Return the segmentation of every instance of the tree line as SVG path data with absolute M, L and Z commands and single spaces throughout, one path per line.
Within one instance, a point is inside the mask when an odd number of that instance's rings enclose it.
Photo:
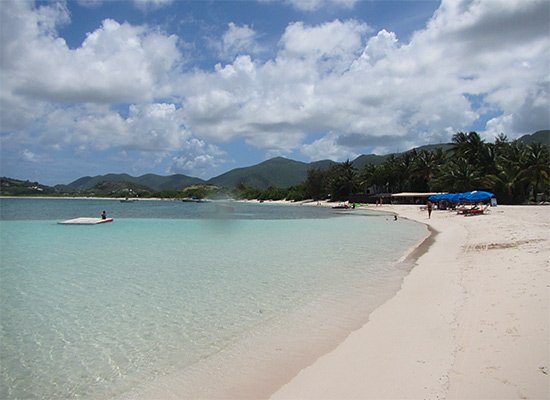
M 475 190 L 485 190 L 494 193 L 501 204 L 519 204 L 547 199 L 550 189 L 550 159 L 548 146 L 537 142 L 526 144 L 517 140 L 511 141 L 503 134 L 499 135 L 493 143 L 487 143 L 475 132 L 457 132 L 452 139 L 452 146 L 447 151 L 440 148 L 433 150 L 414 150 L 398 155 L 389 155 L 381 165 L 368 164 L 359 170 L 348 160 L 325 170 L 314 169 L 309 171 L 305 182 L 285 189 L 271 187 L 264 190 L 240 186 L 236 190 L 235 197 L 264 200 L 275 200 L 284 199 L 297 201 L 306 199 L 344 201 L 356 194 L 372 194 L 410 192 L 461 192 Z

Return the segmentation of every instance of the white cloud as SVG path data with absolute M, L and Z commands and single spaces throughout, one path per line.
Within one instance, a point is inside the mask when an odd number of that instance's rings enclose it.
M 308 12 L 312 12 L 317 11 L 323 8 L 332 7 L 351 9 L 354 7 L 358 0 L 285 0 L 285 2 L 293 7 L 298 10 Z
M 546 0 L 470 1 L 444 1 L 425 27 L 403 43 L 395 33 L 384 29 L 374 33 L 366 22 L 355 20 L 337 20 L 311 25 L 298 21 L 289 24 L 279 39 L 276 54 L 269 60 L 256 59 L 262 34 L 246 25 L 231 24 L 219 41 L 221 54 L 231 62 L 205 70 L 182 71 L 177 37 L 150 27 L 106 20 L 73 50 L 57 34 L 58 27 L 70 20 L 67 8 L 56 3 L 34 8 L 31 3 L 17 1 L 3 2 L 1 16 L 0 103 L 3 143 L 19 141 L 23 149 L 37 139 L 42 145 L 87 149 L 111 149 L 147 151 L 172 159 L 172 171 L 205 171 L 206 166 L 218 165 L 225 157 L 216 145 L 238 139 L 273 154 L 286 154 L 298 150 L 310 158 L 347 158 L 364 151 L 393 151 L 431 142 L 449 140 L 454 131 L 470 129 L 481 120 L 488 119 L 483 136 L 503 132 L 511 138 L 548 127 L 548 71 L 550 48 L 547 18 L 550 6 Z M 314 133 L 319 139 L 304 146 L 304 140 Z
M 24 149 L 21 153 L 20 155 L 23 160 L 25 161 L 34 163 L 39 162 L 39 158 L 36 154 L 31 151 L 27 149 Z
M 4 99 L 14 95 L 31 102 L 37 99 L 52 102 L 125 102 L 151 100 L 158 96 L 162 96 L 173 71 L 181 57 L 176 46 L 177 38 L 143 27 L 138 27 L 108 19 L 97 29 L 89 34 L 81 46 L 73 50 L 69 48 L 64 40 L 56 36 L 55 27 L 68 18 L 65 9 L 59 6 L 42 7 L 33 11 L 26 2 L 5 2 L 2 14 L 2 30 L 10 33 L 2 37 L 2 80 L 7 83 L 2 89 Z
M 133 0 L 134 3 L 136 7 L 143 11 L 149 11 L 159 9 L 170 5 L 175 1 L 173 0 Z
M 246 54 L 256 54 L 260 52 L 261 48 L 257 42 L 257 33 L 247 25 L 238 26 L 232 22 L 228 24 L 228 29 L 224 34 L 222 38 L 221 45 L 220 54 L 222 58 L 231 60 L 239 55 Z
M 342 21 L 337 20 L 316 26 L 308 26 L 301 22 L 292 23 L 286 29 L 281 39 L 282 50 L 278 57 L 304 59 L 311 62 L 312 72 L 319 72 L 319 68 L 322 72 L 333 71 L 341 72 L 347 69 L 362 50 L 364 36 L 371 29 L 365 24 L 354 20 Z
M 353 160 L 359 156 L 359 154 L 345 146 L 338 145 L 337 142 L 338 139 L 336 135 L 332 133 L 315 141 L 310 144 L 304 144 L 301 148 L 301 153 L 305 155 L 311 161 L 316 161 L 324 159 L 330 159 L 336 161 L 344 161 L 347 159 Z
M 301 148 L 304 154 L 340 158 L 351 151 L 330 132 L 340 132 L 340 136 L 363 138 L 355 141 L 379 152 L 403 150 L 410 146 L 449 140 L 454 131 L 469 129 L 486 112 L 515 115 L 514 132 L 527 132 L 537 123 L 518 118 L 520 114 L 533 116 L 544 126 L 543 112 L 548 104 L 547 90 L 540 84 L 547 79 L 549 40 L 539 28 L 532 28 L 529 34 L 517 24 L 512 25 L 521 30 L 522 41 L 513 40 L 513 49 L 508 43 L 495 41 L 490 49 L 480 52 L 477 41 L 462 40 L 457 44 L 457 32 L 464 36 L 473 35 L 469 30 L 478 31 L 484 20 L 500 19 L 508 22 L 512 12 L 530 16 L 542 3 L 529 3 L 522 12 L 522 2 L 518 2 L 506 12 L 471 2 L 455 7 L 456 3 L 444 2 L 425 29 L 416 33 L 410 43 L 401 43 L 393 32 L 382 30 L 368 39 L 369 26 L 356 21 L 334 21 L 312 26 L 297 22 L 289 25 L 280 40 L 280 49 L 275 59 L 260 63 L 247 56 L 239 56 L 234 63 L 216 67 L 215 73 L 191 74 L 185 86 L 185 114 L 190 128 L 200 136 L 216 141 L 243 138 L 249 143 L 273 153 L 298 149 L 307 134 L 313 132 L 327 132 L 327 137 Z M 484 100 L 483 108 L 479 109 L 471 102 L 471 96 L 481 96 Z
M 45 120 L 38 140 L 42 143 L 48 145 L 59 144 L 69 146 L 77 146 L 82 149 L 101 150 L 112 148 L 118 148 L 156 152 L 166 152 L 175 151 L 186 145 L 187 140 L 191 139 L 191 134 L 185 126 L 182 110 L 173 104 L 160 103 L 133 105 L 129 107 L 128 117 L 124 118 L 117 112 L 103 106 L 94 106 L 90 105 L 56 110 L 49 114 Z
M 167 172 L 172 173 L 183 173 L 189 175 L 206 178 L 211 170 L 226 162 L 225 158 L 226 153 L 214 145 L 209 145 L 200 139 L 193 138 L 187 142 L 185 146 L 180 149 L 180 155 L 172 158 L 172 162 Z

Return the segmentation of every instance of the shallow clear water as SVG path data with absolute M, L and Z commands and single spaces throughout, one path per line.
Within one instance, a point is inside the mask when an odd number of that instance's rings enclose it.
M 394 265 L 406 251 L 426 235 L 426 228 L 413 222 L 366 214 L 334 212 L 323 208 L 302 206 L 274 206 L 267 204 L 232 204 L 232 213 L 220 212 L 215 204 L 185 204 L 180 202 L 152 201 L 125 204 L 114 201 L 82 200 L 0 199 L 0 244 L 0 398 L 108 398 L 124 393 L 150 377 L 186 368 L 240 340 L 251 331 L 275 320 L 283 323 L 286 316 L 309 304 L 321 301 L 331 303 L 401 280 L 405 272 Z M 115 218 L 115 223 L 93 226 L 59 226 L 55 221 L 82 216 L 96 216 L 104 209 Z

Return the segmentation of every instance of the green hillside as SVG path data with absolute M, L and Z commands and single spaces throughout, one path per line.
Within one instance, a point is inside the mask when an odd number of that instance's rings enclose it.
M 5 196 L 32 196 L 51 195 L 56 193 L 55 189 L 51 187 L 44 185 L 38 183 L 38 182 L 25 181 L 4 177 L 0 177 L 0 195 Z
M 362 169 L 365 165 L 370 164 L 379 165 L 383 163 L 387 156 L 383 156 L 372 154 L 368 155 L 361 155 L 354 160 L 353 161 L 353 166 L 358 169 Z
M 207 181 L 201 179 L 180 174 L 165 176 L 153 174 L 148 174 L 136 177 L 126 174 L 109 174 L 92 177 L 88 176 L 80 178 L 67 185 L 58 185 L 53 188 L 42 185 L 36 182 L 20 181 L 8 178 L 2 178 L 1 195 L 51 194 L 58 193 L 74 194 L 78 193 L 87 194 L 109 194 L 139 193 L 181 190 L 194 185 L 214 185 L 218 187 L 234 188 L 240 185 L 261 189 L 272 187 L 286 188 L 297 185 L 305 181 L 309 170 L 314 169 L 326 170 L 338 163 L 330 160 L 323 160 L 310 163 L 306 163 L 281 157 L 277 157 L 252 166 L 234 169 Z M 360 156 L 353 160 L 353 166 L 360 171 L 368 164 L 381 165 L 390 155 L 382 155 L 370 154 Z M 541 130 L 529 135 L 522 136 L 516 141 L 528 144 L 534 142 L 540 142 L 550 148 L 550 130 Z M 432 151 L 440 148 L 445 151 L 453 147 L 451 143 L 421 146 L 408 151 Z M 404 153 L 400 153 L 393 156 L 398 156 Z
M 541 130 L 532 134 L 528 134 L 521 137 L 517 139 L 519 142 L 522 142 L 526 144 L 537 142 L 547 145 L 545 146 L 550 149 L 550 130 Z
M 304 181 L 307 177 L 308 170 L 316 168 L 326 169 L 335 163 L 328 160 L 311 163 L 306 163 L 288 159 L 281 157 L 276 157 L 251 167 L 238 168 L 211 179 L 206 183 L 224 187 L 235 187 L 241 185 L 263 189 L 270 187 L 288 187 L 296 185 Z
M 136 185 L 148 188 L 153 191 L 180 189 L 197 184 L 205 183 L 202 179 L 187 176 L 179 174 L 167 176 L 162 176 L 154 174 L 148 174 L 138 177 L 134 177 L 127 174 L 107 174 L 93 177 L 85 177 L 78 179 L 63 187 L 68 190 L 81 191 L 90 190 L 105 182 L 112 183 L 127 183 L 127 186 Z

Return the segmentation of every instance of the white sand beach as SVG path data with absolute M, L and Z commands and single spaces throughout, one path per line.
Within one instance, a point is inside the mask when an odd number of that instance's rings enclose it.
M 272 399 L 550 399 L 550 206 L 500 206 L 491 208 L 488 215 L 466 217 L 447 211 L 433 211 L 431 219 L 416 206 L 394 205 L 375 208 L 427 224 L 438 232 L 427 252 L 421 255 L 416 266 L 403 282 L 401 290 L 390 300 L 376 310 L 364 326 L 351 334 L 334 350 L 322 356 L 272 395 Z

